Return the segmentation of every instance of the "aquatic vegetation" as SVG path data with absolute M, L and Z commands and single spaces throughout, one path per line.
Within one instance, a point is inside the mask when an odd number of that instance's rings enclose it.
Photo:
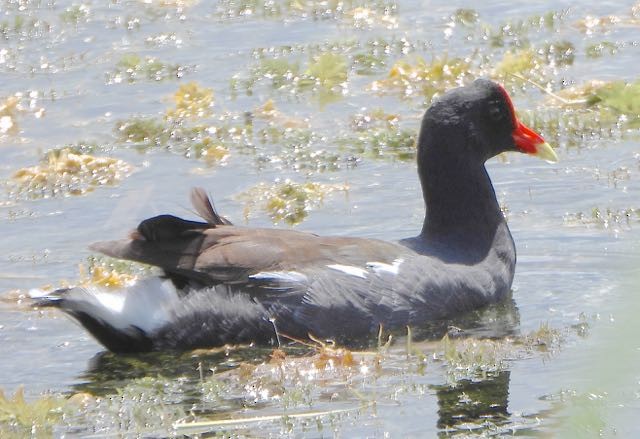
M 561 99 L 558 99 L 552 95 L 548 100 L 547 105 L 556 105 L 564 107 L 584 107 L 588 102 L 589 97 L 593 95 L 601 88 L 605 86 L 607 82 L 599 80 L 591 80 L 583 83 L 562 89 L 554 94 Z
M 576 50 L 575 46 L 572 42 L 565 40 L 546 43 L 542 48 L 538 50 L 538 54 L 543 56 L 547 64 L 553 67 L 560 67 L 569 66 L 574 63 Z
M 0 100 L 0 136 L 7 134 L 15 134 L 17 130 L 16 116 L 18 112 L 18 104 L 19 100 L 16 96 L 12 96 L 3 101 Z
M 268 431 L 284 428 L 288 431 L 322 431 L 327 425 L 340 424 L 341 414 L 370 417 L 369 409 L 377 404 L 397 402 L 399 396 L 423 395 L 427 392 L 436 392 L 440 409 L 440 428 L 455 428 L 461 422 L 477 422 L 479 411 L 483 423 L 503 422 L 509 385 L 507 363 L 517 358 L 538 355 L 558 346 L 562 339 L 561 332 L 544 324 L 527 336 L 495 340 L 445 337 L 441 342 L 408 343 L 407 352 L 381 339 L 378 347 L 368 351 L 355 351 L 340 347 L 329 341 L 299 341 L 280 334 L 281 341 L 291 340 L 293 344 L 270 350 L 251 347 L 230 347 L 186 353 L 181 355 L 157 353 L 132 357 L 107 354 L 97 360 L 103 362 L 104 380 L 112 380 L 115 375 L 119 384 L 116 389 L 93 396 L 86 391 L 100 383 L 94 383 L 67 399 L 55 397 L 64 408 L 64 416 L 51 417 L 48 425 L 57 432 L 108 434 L 132 433 L 149 436 L 206 433 L 224 434 L 259 422 Z M 450 380 L 445 384 L 429 385 L 412 371 L 439 366 Z M 274 407 L 274 414 L 251 416 L 251 411 L 265 406 Z M 141 377 L 122 380 L 121 375 L 126 371 Z
M 246 142 L 256 145 L 254 150 L 256 166 L 261 169 L 268 165 L 280 168 L 286 168 L 301 172 L 309 173 L 337 170 L 344 164 L 348 164 L 349 158 L 343 157 L 326 145 L 329 139 L 310 129 L 309 120 L 284 114 L 275 105 L 273 100 L 269 99 L 263 104 L 257 107 L 248 115 L 247 132 Z
M 435 57 L 430 63 L 417 56 L 413 63 L 405 60 L 398 61 L 393 65 L 385 79 L 373 82 L 371 86 L 371 90 L 383 93 L 393 91 L 400 91 L 403 96 L 407 97 L 417 94 L 430 98 L 434 95 L 452 87 L 458 86 L 473 79 L 472 65 L 469 59 L 443 57 Z
M 91 267 L 90 276 L 90 282 L 103 287 L 116 288 L 121 288 L 131 284 L 135 281 L 135 277 L 127 274 L 117 272 L 116 270 L 109 270 L 100 265 Z
M 190 157 L 202 159 L 209 164 L 223 163 L 230 153 L 232 147 L 244 151 L 253 149 L 253 128 L 250 120 L 243 116 L 243 122 L 238 122 L 239 116 L 229 114 L 205 117 L 208 99 L 196 97 L 197 102 L 191 102 L 181 101 L 186 105 L 182 108 L 169 109 L 165 118 L 135 118 L 116 122 L 115 132 L 120 142 L 132 143 L 143 152 L 158 147 Z M 189 124 L 189 118 L 197 119 L 198 123 L 194 125 Z M 205 103 L 204 109 L 198 107 Z
M 99 186 L 114 185 L 129 175 L 134 170 L 130 165 L 119 159 L 108 157 L 97 157 L 86 154 L 78 154 L 69 149 L 62 149 L 49 151 L 39 165 L 20 169 L 16 171 L 8 182 L 8 189 L 12 197 L 32 199 L 76 195 L 82 195 L 93 190 Z
M 312 60 L 305 72 L 306 78 L 301 79 L 301 86 L 305 87 L 308 81 L 312 81 L 316 84 L 327 89 L 331 89 L 342 84 L 347 81 L 347 66 L 345 58 L 341 55 L 332 53 L 324 53 Z
M 213 95 L 213 89 L 203 87 L 194 81 L 181 85 L 174 95 L 175 109 L 169 109 L 166 114 L 167 118 L 179 119 L 192 118 L 201 118 L 211 116 L 214 102 Z
M 151 274 L 153 270 L 150 266 L 130 261 L 126 261 L 112 258 L 100 255 L 102 256 L 92 256 L 87 259 L 86 265 L 81 264 L 79 268 L 79 279 L 78 284 L 83 285 L 95 285 L 108 288 L 120 289 L 132 284 L 139 278 Z
M 511 351 L 508 346 L 504 341 L 497 341 L 485 339 L 481 340 L 469 338 L 460 339 L 450 338 L 449 335 L 445 335 L 441 342 L 443 357 L 449 367 L 459 372 L 463 370 L 465 374 L 483 373 L 501 370 L 505 365 L 504 363 Z
M 104 153 L 112 150 L 112 147 L 109 145 L 98 143 L 94 141 L 89 141 L 81 140 L 76 142 L 67 144 L 60 148 L 57 149 L 62 150 L 67 150 L 75 154 L 82 155 L 94 155 L 97 153 Z
M 519 341 L 526 346 L 537 349 L 540 351 L 547 352 L 555 349 L 559 346 L 563 336 L 562 332 L 557 329 L 550 326 L 548 322 L 545 322 L 540 325 L 538 329 L 527 334 Z
M 633 82 L 617 81 L 603 81 L 593 80 L 560 91 L 549 100 L 549 103 L 572 109 L 578 112 L 585 109 L 589 112 L 597 115 L 602 121 L 594 127 L 617 126 L 628 129 L 635 129 L 640 128 L 640 79 Z M 585 110 L 582 113 L 588 122 L 589 116 Z
M 262 58 L 257 66 L 250 69 L 248 77 L 244 78 L 239 74 L 235 75 L 231 83 L 232 91 L 242 87 L 248 95 L 252 95 L 257 84 L 263 81 L 269 81 L 272 88 L 281 92 L 298 93 L 310 91 L 319 98 L 321 105 L 341 96 L 345 90 L 348 74 L 347 59 L 342 55 L 329 52 L 325 52 L 312 57 L 303 71 L 299 62 L 293 62 L 285 58 Z
M 604 84 L 600 87 L 594 87 L 592 92 L 587 98 L 587 106 L 593 106 L 604 107 L 610 109 L 616 114 L 624 117 L 623 123 L 630 128 L 640 128 L 640 80 L 636 80 L 635 82 L 629 83 L 622 81 L 615 81 Z
M 72 24 L 78 24 L 83 21 L 87 21 L 89 17 L 90 13 L 90 9 L 88 5 L 84 4 L 74 5 L 67 8 L 64 12 L 60 14 L 60 18 L 63 23 Z
M 559 108 L 542 108 L 535 111 L 525 111 L 520 113 L 520 120 L 528 126 L 543 134 L 545 139 L 551 144 L 557 147 L 573 149 L 579 149 L 587 147 L 595 142 L 605 139 L 619 139 L 624 134 L 621 128 L 619 118 L 611 111 L 605 108 L 588 109 L 580 106 L 563 107 Z
M 546 31 L 551 32 L 555 30 L 563 24 L 567 17 L 569 9 L 561 11 L 550 11 L 542 15 L 538 14 L 521 19 L 512 20 L 502 23 L 494 28 L 485 24 L 483 32 L 483 39 L 487 40 L 492 47 L 509 47 L 522 48 L 530 46 L 528 34 L 534 32 Z
M 24 395 L 24 390 L 20 386 L 11 398 L 7 398 L 0 388 L 0 436 L 7 438 L 12 438 L 27 437 L 42 438 L 51 436 L 53 427 L 60 422 L 63 416 L 66 400 L 60 396 L 46 395 L 41 397 L 31 402 L 26 401 Z
M 160 376 L 155 377 L 146 377 L 130 380 L 113 394 L 96 397 L 83 393 L 80 406 L 66 414 L 65 423 L 58 427 L 64 427 L 82 435 L 90 433 L 96 435 L 132 435 L 152 437 L 164 436 L 172 431 L 172 422 L 187 417 L 185 407 L 178 403 L 180 397 L 186 390 L 183 385 L 183 380 L 170 379 Z
M 263 167 L 267 164 L 297 171 L 304 171 L 308 174 L 315 172 L 338 170 L 347 159 L 342 157 L 338 153 L 324 147 L 327 139 L 317 133 L 306 128 L 285 128 L 275 125 L 270 125 L 256 131 L 257 142 L 263 145 L 267 145 L 272 152 L 268 153 L 262 152 L 257 155 L 257 167 Z
M 473 9 L 465 8 L 458 8 L 450 17 L 453 23 L 467 27 L 471 27 L 475 25 L 479 20 L 479 15 L 477 11 Z
M 225 146 L 211 137 L 206 137 L 202 139 L 202 141 L 194 144 L 193 149 L 195 153 L 195 157 L 203 159 L 209 165 L 224 163 L 229 156 L 230 152 L 228 147 Z
M 134 118 L 126 121 L 119 121 L 116 125 L 115 131 L 121 141 L 139 144 L 150 145 L 162 145 L 167 143 L 171 135 L 170 129 L 160 120 L 153 118 Z
M 358 75 L 372 75 L 378 73 L 381 69 L 385 67 L 387 63 L 385 56 L 364 52 L 366 53 L 359 53 L 353 56 L 352 67 Z
M 277 181 L 271 185 L 262 183 L 255 186 L 238 195 L 237 198 L 245 202 L 244 217 L 248 219 L 254 209 L 259 208 L 268 214 L 274 223 L 284 222 L 290 225 L 296 225 L 305 219 L 310 211 L 321 205 L 326 196 L 335 191 L 345 191 L 349 188 L 345 185 L 313 183 L 315 182 L 297 183 L 287 180 L 281 182 Z
M 585 50 L 585 55 L 589 58 L 598 58 L 602 57 L 606 55 L 615 55 L 619 49 L 617 44 L 609 41 L 601 41 L 601 42 L 588 45 Z
M 145 44 L 150 47 L 164 47 L 168 46 L 181 47 L 184 42 L 180 36 L 175 33 L 166 33 L 162 33 L 151 36 L 145 37 Z
M 546 63 L 543 57 L 536 52 L 533 48 L 528 48 L 515 51 L 507 51 L 500 62 L 499 61 L 493 71 L 493 75 L 505 83 L 515 81 L 513 75 L 523 76 L 528 78 L 532 76 L 539 79 L 543 77 L 543 70 Z
M 386 113 L 383 109 L 377 108 L 379 109 L 374 109 L 365 113 L 357 113 L 351 117 L 351 127 L 354 131 L 363 132 L 374 128 L 397 129 L 400 121 L 400 116 L 396 114 Z
M 109 84 L 118 84 L 124 82 L 133 83 L 141 79 L 160 81 L 171 79 L 180 79 L 190 68 L 176 64 L 168 64 L 161 61 L 156 58 L 149 56 L 142 57 L 136 54 L 126 54 L 118 62 L 115 69 L 107 74 L 106 82 Z
M 42 97 L 38 91 L 32 90 L 27 92 L 17 92 L 6 98 L 0 97 L 0 141 L 7 136 L 16 136 L 20 131 L 18 119 L 27 115 L 31 115 L 38 120 L 45 115 L 45 109 L 39 105 L 39 101 Z M 2 56 L 2 49 L 0 49 L 0 64 Z
M 348 134 L 340 137 L 336 140 L 340 148 L 352 155 L 377 159 L 388 159 L 404 161 L 415 159 L 417 140 L 417 129 L 406 129 L 400 127 L 400 115 L 386 113 L 381 108 L 364 113 L 357 113 L 351 117 L 351 127 L 355 134 Z
M 6 41 L 20 38 L 37 40 L 42 38 L 52 32 L 54 26 L 47 21 L 32 17 L 26 14 L 17 13 L 13 15 L 13 19 L 9 18 L 0 21 L 0 37 Z
M 524 335 L 507 337 L 496 339 L 481 339 L 470 337 L 453 337 L 448 333 L 441 340 L 434 358 L 444 362 L 448 372 L 456 381 L 497 373 L 508 368 L 508 363 L 518 358 L 528 357 L 536 353 L 542 353 L 547 354 L 555 352 L 560 346 L 569 331 L 568 327 L 562 330 L 554 328 L 547 323 L 542 323 L 538 329 Z
M 279 127 L 285 129 L 297 129 L 301 130 L 310 128 L 309 120 L 295 117 L 292 117 L 282 113 L 276 106 L 273 100 L 269 99 L 263 104 L 257 107 L 252 111 L 251 115 L 256 118 L 266 120 L 270 127 Z
M 281 59 L 262 59 L 259 66 L 253 70 L 252 74 L 256 77 L 256 81 L 260 76 L 271 80 L 273 88 L 281 88 L 298 77 L 300 69 L 299 63 L 292 63 L 282 57 Z
M 614 15 L 605 16 L 597 17 L 588 15 L 575 23 L 576 28 L 585 34 L 589 35 L 595 32 L 604 32 L 608 30 L 615 25 L 620 24 L 623 20 L 622 18 Z
M 390 159 L 402 161 L 411 161 L 415 160 L 417 141 L 417 130 L 410 130 L 395 128 L 389 129 L 380 128 L 374 129 L 370 129 L 358 133 L 354 136 L 350 135 L 337 139 L 342 148 L 352 154 L 368 158 L 385 159 Z
M 236 124 L 229 122 L 239 118 L 233 115 L 223 114 L 214 118 L 212 109 L 214 100 L 212 89 L 201 86 L 193 81 L 179 87 L 174 95 L 175 107 L 167 109 L 163 118 L 134 118 L 118 121 L 115 128 L 116 135 L 121 142 L 133 143 L 143 148 L 162 146 L 190 156 L 194 154 L 198 157 L 211 146 L 212 141 L 237 144 L 245 143 L 249 134 L 250 128 L 246 120 L 244 125 Z M 195 126 L 189 123 L 194 120 L 198 122 Z M 215 155 L 212 149 L 210 156 Z
M 296 44 L 271 47 L 259 47 L 252 50 L 252 58 L 259 60 L 257 64 L 251 67 L 247 73 L 243 72 L 235 74 L 230 84 L 233 95 L 242 89 L 250 96 L 259 83 L 270 83 L 272 88 L 292 94 L 297 94 L 308 90 L 310 85 L 317 85 L 316 75 L 312 76 L 310 70 L 318 70 L 324 78 L 331 76 L 321 72 L 326 69 L 337 71 L 330 83 L 322 81 L 326 85 L 316 92 L 321 93 L 348 81 L 351 70 L 359 75 L 372 75 L 378 73 L 396 57 L 405 56 L 419 49 L 427 49 L 430 43 L 419 40 L 410 40 L 406 37 L 394 37 L 388 38 L 374 37 L 366 40 L 348 39 L 335 40 L 319 43 Z M 303 56 L 308 58 L 308 68 L 304 69 Z M 342 66 L 346 63 L 346 69 Z

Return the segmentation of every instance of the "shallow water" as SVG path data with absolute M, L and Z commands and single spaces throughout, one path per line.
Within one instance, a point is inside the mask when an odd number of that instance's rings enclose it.
M 416 132 L 426 97 L 400 98 L 399 93 L 377 94 L 368 88 L 373 81 L 385 78 L 396 59 L 485 56 L 494 66 L 515 43 L 539 48 L 550 42 L 569 41 L 575 46 L 573 63 L 544 67 L 543 80 L 555 91 L 590 79 L 635 81 L 640 26 L 630 13 L 634 2 L 528 2 L 416 2 L 345 2 L 338 13 L 333 2 L 170 2 L 115 1 L 106 5 L 90 2 L 0 0 L 0 103 L 19 93 L 19 108 L 10 117 L 16 128 L 0 132 L 0 180 L 9 181 L 16 170 L 37 164 L 47 150 L 81 142 L 96 143 L 94 154 L 120 158 L 135 167 L 131 175 L 114 186 L 100 186 L 84 195 L 30 199 L 7 192 L 0 197 L 2 252 L 0 267 L 0 386 L 8 395 L 22 385 L 31 399 L 45 391 L 112 395 L 145 376 L 163 375 L 181 384 L 162 401 L 171 407 L 203 406 L 202 413 L 231 417 L 282 414 L 308 409 L 320 411 L 359 409 L 301 421 L 266 421 L 235 432 L 240 435 L 280 435 L 405 437 L 452 433 L 487 434 L 520 430 L 528 434 L 562 431 L 573 418 L 557 416 L 561 391 L 580 393 L 584 383 L 595 383 L 583 366 L 591 361 L 587 353 L 613 341 L 599 333 L 630 331 L 614 319 L 634 305 L 632 284 L 625 284 L 637 253 L 639 177 L 637 133 L 616 127 L 561 131 L 557 139 L 560 163 L 552 165 L 515 153 L 487 163 L 519 251 L 513 298 L 516 306 L 496 317 L 491 310 L 466 322 L 469 336 L 502 338 L 505 334 L 526 334 L 546 324 L 566 335 L 553 352 L 518 355 L 494 372 L 453 378 L 446 367 L 428 361 L 425 371 L 396 350 L 389 354 L 379 375 L 332 376 L 323 384 L 311 380 L 301 401 L 287 407 L 282 398 L 255 396 L 241 386 L 213 401 L 203 402 L 196 366 L 203 361 L 218 372 L 244 362 L 261 363 L 270 352 L 251 349 L 202 357 L 122 359 L 107 353 L 81 329 L 59 313 L 32 311 L 20 298 L 29 288 L 79 279 L 78 264 L 86 264 L 91 241 L 120 237 L 144 218 L 163 212 L 192 217 L 187 199 L 190 186 L 207 187 L 221 212 L 234 221 L 252 226 L 271 226 L 270 215 L 256 208 L 245 219 L 244 204 L 236 195 L 258 183 L 286 179 L 348 185 L 348 190 L 329 193 L 296 228 L 321 233 L 393 239 L 414 235 L 421 225 L 423 206 L 413 160 L 399 160 L 390 149 L 378 154 L 353 152 L 335 139 L 352 135 L 351 116 L 378 108 L 399 117 L 402 128 Z M 286 150 L 276 142 L 261 143 L 257 134 L 248 142 L 231 142 L 226 162 L 212 165 L 184 154 L 185 143 L 170 137 L 171 150 L 128 142 L 118 136 L 117 122 L 141 117 L 161 119 L 175 105 L 173 94 L 191 80 L 214 91 L 213 115 L 204 124 L 230 113 L 235 124 L 270 98 L 284 115 L 309 125 L 314 140 Z M 374 40 L 391 42 L 383 64 L 365 75 L 349 67 L 347 85 L 331 92 L 272 87 L 270 78 L 258 77 L 249 94 L 242 84 L 260 64 L 260 55 L 268 59 L 277 54 L 305 68 L 321 46 L 351 60 Z M 482 36 L 481 26 L 492 28 L 552 11 L 563 17 L 551 28 L 537 27 L 505 40 L 505 47 L 492 47 Z M 531 85 L 513 95 L 518 111 L 548 112 L 548 97 Z M 131 77 L 119 63 L 131 54 L 154 58 L 167 65 L 151 78 L 143 69 Z M 634 432 L 626 410 L 594 430 Z M 579 22 L 587 16 L 621 16 L 620 23 L 583 31 Z M 616 43 L 617 53 L 592 59 L 585 55 L 588 45 L 604 41 Z M 459 8 L 474 8 L 480 23 L 466 27 L 449 18 Z M 55 427 L 54 434 L 88 428 L 85 418 Z M 317 167 L 308 152 L 322 149 L 337 157 Z M 358 7 L 376 11 L 370 23 L 353 23 Z M 113 432 L 115 423 L 106 414 L 98 432 Z M 583 338 L 573 326 L 586 321 L 591 329 Z M 250 13 L 237 14 L 239 4 L 253 5 Z M 628 394 L 626 408 L 638 404 L 636 395 Z M 428 353 L 438 349 L 428 342 L 419 348 Z M 380 20 L 386 8 L 392 21 Z M 288 381 L 282 384 L 288 391 L 297 386 Z M 255 119 L 256 130 L 268 124 Z M 625 341 L 619 349 L 633 349 Z

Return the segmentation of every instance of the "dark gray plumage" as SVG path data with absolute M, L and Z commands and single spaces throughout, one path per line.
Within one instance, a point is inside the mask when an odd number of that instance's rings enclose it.
M 175 294 L 164 286 L 157 326 L 146 321 L 144 328 L 131 321 L 128 328 L 119 317 L 113 325 L 111 314 L 95 309 L 101 306 L 85 289 L 79 294 L 88 305 L 77 305 L 81 300 L 65 292 L 39 298 L 39 304 L 58 306 L 75 317 L 111 351 L 131 351 L 198 348 L 233 343 L 271 343 L 276 337 L 274 324 L 281 333 L 304 339 L 308 334 L 349 344 L 359 343 L 377 332 L 380 324 L 389 329 L 422 325 L 498 301 L 509 292 L 513 279 L 516 259 L 515 247 L 483 162 L 501 152 L 516 150 L 552 159 L 553 153 L 540 137 L 518 122 L 508 95 L 500 85 L 481 79 L 470 85 L 447 92 L 425 113 L 418 142 L 418 168 L 427 211 L 421 234 L 396 243 L 370 239 L 319 236 L 295 231 L 236 227 L 217 213 L 203 189 L 194 189 L 190 198 L 195 209 L 205 222 L 187 221 L 167 214 L 143 221 L 129 239 L 93 244 L 92 249 L 113 257 L 143 262 L 162 268 L 177 289 Z

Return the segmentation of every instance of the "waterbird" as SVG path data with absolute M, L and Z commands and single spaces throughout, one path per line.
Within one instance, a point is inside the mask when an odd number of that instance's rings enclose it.
M 35 306 L 53 306 L 71 315 L 110 351 L 125 353 L 159 350 L 186 350 L 234 344 L 274 344 L 281 334 L 296 339 L 328 339 L 348 345 L 371 339 L 381 326 L 390 330 L 442 320 L 500 301 L 510 292 L 516 265 L 515 246 L 484 163 L 499 153 L 519 151 L 554 163 L 558 159 L 552 147 L 517 118 L 511 98 L 500 84 L 480 78 L 469 85 L 447 91 L 429 107 L 423 118 L 417 143 L 417 166 L 427 212 L 419 235 L 394 242 L 354 237 L 324 236 L 292 230 L 240 227 L 218 214 L 204 189 L 193 188 L 190 200 L 203 221 L 191 221 L 167 214 L 145 219 L 127 239 L 94 243 L 90 248 L 111 257 L 149 264 L 160 268 L 164 274 L 141 279 L 120 291 L 109 291 L 96 286 L 81 286 L 48 292 L 32 291 Z

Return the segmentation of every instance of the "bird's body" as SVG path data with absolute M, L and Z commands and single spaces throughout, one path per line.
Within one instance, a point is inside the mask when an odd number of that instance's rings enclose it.
M 205 222 L 196 222 L 165 215 L 143 221 L 129 239 L 93 244 L 93 249 L 113 257 L 147 263 L 162 268 L 167 278 L 145 278 L 118 299 L 98 289 L 74 288 L 37 298 L 40 305 L 56 305 L 74 317 L 110 350 L 124 352 L 218 346 L 229 343 L 269 343 L 275 341 L 278 333 L 298 338 L 310 335 L 349 344 L 367 339 L 382 326 L 392 329 L 407 326 L 419 326 L 496 302 L 510 292 L 517 256 L 512 238 L 483 163 L 499 152 L 517 149 L 551 159 L 553 154 L 544 141 L 517 121 L 510 100 L 503 88 L 486 80 L 447 93 L 425 113 L 418 143 L 418 165 L 427 211 L 421 234 L 398 242 L 346 237 L 325 237 L 291 230 L 255 229 L 234 226 L 216 212 L 202 189 L 193 190 L 192 203 Z

